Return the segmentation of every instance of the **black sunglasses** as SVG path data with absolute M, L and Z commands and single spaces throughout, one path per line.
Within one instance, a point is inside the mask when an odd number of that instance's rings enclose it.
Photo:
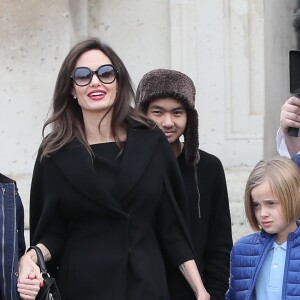
M 79 67 L 74 69 L 71 76 L 76 85 L 80 86 L 84 86 L 88 85 L 91 81 L 93 77 L 94 73 L 100 81 L 105 84 L 110 84 L 114 82 L 118 73 L 117 69 L 112 65 L 110 64 L 100 66 L 96 71 L 93 71 L 87 67 Z

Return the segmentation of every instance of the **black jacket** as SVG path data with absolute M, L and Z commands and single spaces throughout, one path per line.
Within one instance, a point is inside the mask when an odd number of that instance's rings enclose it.
M 193 258 L 188 236 L 177 202 L 181 205 L 181 211 L 185 211 L 186 199 L 182 180 L 176 160 L 166 139 L 160 129 L 150 130 L 138 124 L 128 126 L 127 139 L 120 167 L 120 173 L 113 193 L 109 193 L 103 186 L 95 174 L 92 159 L 82 145 L 75 141 L 55 153 L 51 158 L 44 159 L 41 164 L 37 157 L 32 181 L 30 211 L 31 243 L 41 242 L 50 250 L 52 257 L 52 264 L 57 270 L 57 280 L 63 299 L 142 300 L 169 299 L 164 266 L 159 244 L 161 245 L 174 267 Z
M 0 255 L 1 259 L 0 268 L 1 272 L 0 279 L 0 300 L 15 300 L 19 299 L 19 294 L 17 290 L 18 266 L 19 259 L 24 253 L 26 248 L 24 234 L 24 211 L 22 202 L 18 192 L 16 182 L 0 173 Z
M 232 246 L 232 241 L 231 222 L 226 181 L 223 167 L 219 159 L 213 155 L 199 149 L 200 160 L 195 167 L 186 166 L 184 152 L 178 157 L 178 161 L 184 182 L 188 198 L 189 210 L 188 217 L 189 229 L 193 242 L 195 248 L 198 268 L 202 276 L 205 287 L 211 296 L 211 300 L 223 300 L 229 284 L 229 269 L 230 253 Z M 170 290 L 171 300 L 191 300 L 195 298 L 188 285 L 182 280 L 182 276 L 176 269 L 168 268 Z M 200 208 L 201 218 L 199 218 L 198 199 L 199 194 L 197 190 L 197 185 L 200 193 Z

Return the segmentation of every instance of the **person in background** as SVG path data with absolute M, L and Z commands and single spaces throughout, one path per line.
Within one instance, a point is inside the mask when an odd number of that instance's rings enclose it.
M 17 291 L 18 262 L 20 258 L 25 252 L 26 248 L 24 234 L 24 211 L 22 202 L 18 192 L 16 182 L 0 173 L 0 241 L 1 245 L 0 250 L 1 263 L 0 282 L 0 299 L 5 300 L 14 300 L 19 299 L 19 295 Z M 28 299 L 34 299 L 39 290 L 39 281 L 33 277 L 34 278 L 25 280 L 26 284 L 28 284 Z
M 225 299 L 232 300 L 255 299 L 270 299 L 274 300 L 289 299 L 300 299 L 300 280 L 299 275 L 300 253 L 300 231 L 299 227 L 300 205 L 300 174 L 299 169 L 295 163 L 286 157 L 275 157 L 268 160 L 263 160 L 258 163 L 250 174 L 246 184 L 244 203 L 246 216 L 252 228 L 256 232 L 242 238 L 235 243 L 231 253 L 230 285 Z
M 281 108 L 280 119 L 280 127 L 277 133 L 276 140 L 278 153 L 283 156 L 290 158 L 299 153 L 300 149 L 300 136 L 289 136 L 288 131 L 289 127 L 300 128 L 300 99 L 294 96 L 287 99 Z
M 291 158 L 300 152 L 300 135 L 298 132 L 298 136 L 289 135 L 288 132 L 289 128 L 296 128 L 299 132 L 300 126 L 300 101 L 298 97 L 293 96 L 288 99 L 284 103 L 281 108 L 280 119 L 280 127 L 277 133 L 276 139 L 277 145 L 277 149 L 279 154 L 286 157 Z M 296 35 L 300 38 L 300 8 L 295 13 L 292 22 Z
M 185 220 L 189 225 L 189 229 L 194 245 L 197 257 L 197 263 L 203 279 L 204 284 L 212 299 L 223 299 L 228 286 L 229 272 L 229 257 L 232 244 L 231 222 L 227 189 L 224 171 L 221 162 L 216 156 L 199 149 L 198 132 L 198 114 L 195 108 L 195 96 L 196 92 L 194 84 L 190 77 L 178 71 L 167 69 L 156 69 L 144 74 L 138 86 L 136 96 L 136 107 L 157 123 L 166 136 L 177 159 L 184 182 L 188 200 L 188 213 Z M 168 273 L 169 288 L 172 300 L 193 299 L 193 295 L 184 281 L 180 280 L 181 274 L 167 265 Z M 179 141 L 184 136 L 184 142 Z
M 209 296 L 204 287 L 195 262 L 190 239 L 180 212 L 178 203 L 184 208 L 186 202 L 184 187 L 178 166 L 165 137 L 159 129 L 155 128 L 153 122 L 132 108 L 130 104 L 134 97 L 130 76 L 122 61 L 111 47 L 97 39 L 88 39 L 76 44 L 70 51 L 61 66 L 54 91 L 52 116 L 46 121 L 44 129 L 51 124 L 50 133 L 43 139 L 35 165 L 32 180 L 30 200 L 30 230 L 31 244 L 40 247 L 47 262 L 50 274 L 56 278 L 62 299 L 83 300 L 146 300 L 163 299 L 170 300 L 167 284 L 161 245 L 173 266 L 179 267 L 194 292 L 194 299 L 207 300 Z M 19 272 L 25 279 L 33 271 L 39 277 L 36 253 L 31 249 L 21 258 Z

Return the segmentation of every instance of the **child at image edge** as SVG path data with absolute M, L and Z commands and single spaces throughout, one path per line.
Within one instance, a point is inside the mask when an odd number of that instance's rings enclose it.
M 258 232 L 246 236 L 237 241 L 231 252 L 230 281 L 229 289 L 226 294 L 226 299 L 235 300 L 259 300 L 300 299 L 300 232 L 298 219 L 300 215 L 300 171 L 296 164 L 288 158 L 282 157 L 275 157 L 269 160 L 261 161 L 255 166 L 248 179 L 245 190 L 245 210 L 246 216 L 252 228 Z

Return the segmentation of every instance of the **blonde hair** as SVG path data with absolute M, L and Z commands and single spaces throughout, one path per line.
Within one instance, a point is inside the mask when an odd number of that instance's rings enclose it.
M 263 160 L 258 162 L 250 174 L 246 184 L 244 202 L 246 216 L 253 230 L 260 230 L 260 228 L 254 213 L 252 202 L 251 192 L 253 188 L 263 183 L 267 180 L 269 183 L 273 194 L 277 196 L 282 206 L 285 218 L 288 223 L 299 218 L 300 214 L 300 171 L 297 165 L 290 159 L 283 157 L 276 156 L 268 160 Z

